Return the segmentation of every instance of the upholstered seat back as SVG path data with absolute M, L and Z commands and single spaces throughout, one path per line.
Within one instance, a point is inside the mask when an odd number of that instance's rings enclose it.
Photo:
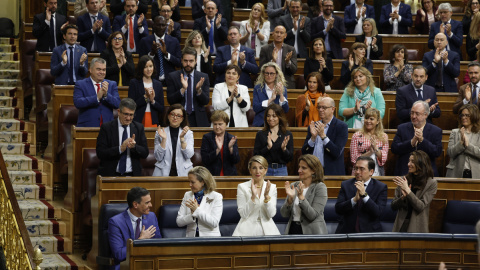
M 475 234 L 475 227 L 476 223 L 480 220 L 480 202 L 467 201 L 463 201 L 449 200 L 446 207 L 444 214 L 443 221 L 443 233 L 464 234 Z

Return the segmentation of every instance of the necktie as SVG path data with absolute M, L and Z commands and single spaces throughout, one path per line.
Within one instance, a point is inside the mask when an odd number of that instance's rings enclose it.
M 130 16 L 129 33 L 129 43 L 130 49 L 134 49 L 134 39 L 133 24 L 133 20 L 132 16 Z
M 192 112 L 192 81 L 191 74 L 190 74 L 186 76 L 188 76 L 188 86 L 187 90 L 186 107 L 187 107 L 186 110 L 188 114 L 191 114 Z
M 136 223 L 135 235 L 135 239 L 138 239 L 140 236 L 141 231 L 140 224 L 141 218 L 137 218 Z
M 439 88 L 443 88 L 443 58 L 438 62 L 437 67 L 437 72 L 436 70 L 437 76 L 435 84 L 435 87 Z
M 476 84 L 473 84 L 472 91 L 472 98 L 473 104 L 477 104 L 478 102 L 478 95 L 476 89 Z
M 51 36 L 50 43 L 50 51 L 54 51 L 53 50 L 56 45 L 55 29 L 55 25 L 54 23 L 55 19 L 54 18 L 54 14 L 51 14 L 50 25 L 50 38 Z
M 69 70 L 68 68 L 69 82 L 72 84 L 74 84 L 74 80 L 73 75 L 74 70 L 73 61 L 74 57 L 73 46 L 69 46 L 70 53 L 69 60 Z
M 126 172 L 126 168 L 127 154 L 128 149 L 127 149 L 121 154 L 119 162 L 119 169 L 118 167 L 119 173 L 121 173 L 122 174 Z M 124 129 L 122 136 L 122 139 L 120 143 L 121 144 L 128 138 L 127 129 L 127 125 L 122 125 L 122 126 Z
M 423 100 L 423 98 L 422 93 L 420 89 L 418 89 L 416 90 L 418 94 L 417 93 L 418 99 L 419 100 Z
M 101 84 L 96 84 L 97 88 L 97 93 L 101 90 L 100 85 Z M 101 114 L 100 115 L 100 127 L 103 123 L 103 118 Z M 101 106 L 101 102 L 99 102 L 99 106 Z
M 93 34 L 94 38 L 94 39 L 91 50 L 94 52 L 96 52 L 96 33 Z M 91 16 L 93 20 L 93 22 L 92 27 L 93 25 L 96 21 L 97 16 Z
M 163 66 L 164 60 L 164 56 L 161 50 L 162 49 L 158 49 L 157 53 L 159 64 L 159 78 L 163 76 L 164 76 L 164 64 Z
M 209 21 L 211 22 L 211 26 L 209 34 L 209 39 L 210 53 L 213 54 L 214 52 L 214 20 L 212 19 Z
M 358 233 L 360 233 L 360 221 L 361 209 L 363 205 L 363 198 L 360 198 L 357 202 L 357 217 L 355 227 L 355 231 Z M 366 191 L 366 186 L 364 183 L 365 189 Z

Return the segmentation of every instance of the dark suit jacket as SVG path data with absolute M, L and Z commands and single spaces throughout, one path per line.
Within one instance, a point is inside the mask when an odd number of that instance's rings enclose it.
M 300 15 L 299 20 L 305 17 L 305 23 L 303 29 L 297 29 L 297 36 L 298 34 L 297 43 L 297 47 L 298 49 L 297 54 L 301 58 L 307 58 L 309 54 L 308 53 L 307 45 L 311 39 L 311 23 L 310 18 Z M 292 18 L 290 14 L 286 14 L 288 15 L 281 16 L 279 21 L 279 25 L 283 25 L 287 31 L 287 36 L 284 41 L 285 43 L 294 47 L 296 37 L 292 30 L 294 28 Z
M 99 103 L 97 100 L 97 92 L 93 85 L 91 78 L 89 77 L 76 82 L 74 89 L 73 98 L 74 105 L 79 111 L 77 123 L 77 127 L 100 127 L 100 116 L 102 117 L 103 123 L 113 120 L 113 109 L 118 109 L 120 102 L 120 98 L 118 93 L 117 84 L 113 81 L 106 80 L 109 84 L 106 98 L 101 99 Z
M 110 0 L 110 10 L 113 14 L 113 18 L 114 17 L 122 14 L 123 11 L 125 11 L 124 6 L 124 0 Z M 136 13 L 137 14 L 139 15 L 143 13 L 145 15 L 145 19 L 147 19 L 146 17 L 148 10 L 150 1 L 148 0 L 140 0 L 136 2 L 138 3 L 138 7 Z
M 139 33 L 138 25 L 138 21 L 139 15 L 134 15 L 133 20 L 134 40 L 136 48 L 137 53 L 138 52 L 138 48 L 141 39 L 149 35 L 148 27 L 147 23 L 147 19 L 144 17 L 142 24 L 143 29 L 144 29 L 142 34 Z M 126 14 L 122 15 L 119 15 L 114 18 L 114 21 L 112 26 L 112 30 L 113 32 L 118 31 L 123 32 L 122 29 L 125 24 Z M 127 48 L 129 45 L 128 40 L 129 34 L 129 30 L 127 27 L 127 31 L 124 34 L 125 38 L 127 39 L 126 44 L 127 42 Z
M 359 211 L 360 218 L 359 221 L 360 232 L 364 233 L 371 232 L 378 232 L 383 231 L 380 222 L 380 217 L 386 204 L 387 198 L 387 185 L 373 178 L 372 177 L 367 187 L 366 191 L 369 197 L 370 197 L 366 203 L 363 203 Z M 351 200 L 356 194 L 357 190 L 354 184 L 357 179 L 354 178 L 341 182 L 341 189 L 338 195 L 337 201 L 335 205 L 335 212 L 342 217 L 341 218 L 335 233 L 356 233 L 355 229 L 357 217 L 357 210 L 359 206 L 359 201 L 353 207 Z
M 412 83 L 410 83 L 396 90 L 396 97 L 395 102 L 397 118 L 399 118 L 402 123 L 410 122 L 410 112 L 414 102 L 418 101 L 418 93 L 416 92 Z M 432 105 L 438 102 L 435 89 L 433 87 L 423 84 L 423 91 L 422 95 L 424 100 L 430 99 L 429 105 Z M 427 119 L 428 123 L 432 123 L 432 118 L 436 118 L 440 117 L 441 113 L 440 106 L 437 105 L 435 110 L 431 113 L 429 115 Z
M 324 175 L 345 175 L 344 156 L 344 149 L 348 139 L 348 127 L 346 123 L 337 119 L 338 118 L 333 117 L 330 125 L 326 135 L 330 140 L 328 144 L 324 148 L 324 164 L 322 164 L 324 168 Z M 308 142 L 311 138 L 310 126 L 308 127 L 307 134 L 304 144 L 302 148 L 302 154 L 313 154 L 315 146 L 311 147 L 309 146 Z M 321 139 L 318 136 L 316 140 Z
M 294 47 L 287 44 L 283 43 L 282 48 L 282 59 L 285 59 L 287 54 L 291 51 L 293 51 L 292 56 L 290 60 L 290 64 L 287 68 L 285 61 L 282 61 L 282 65 L 281 68 L 285 78 L 287 82 L 287 87 L 294 89 L 295 87 L 295 82 L 294 75 L 297 70 L 297 56 Z M 266 63 L 272 61 L 272 56 L 275 44 L 272 41 L 272 43 L 262 46 L 260 53 L 259 62 L 260 67 Z
M 227 22 L 225 18 L 221 18 L 221 25 L 218 29 L 215 25 L 214 28 L 214 43 L 218 51 L 218 48 L 223 46 L 227 40 L 228 26 Z M 202 33 L 206 45 L 208 48 L 209 38 L 209 33 L 207 33 L 206 28 L 206 18 L 207 17 L 203 16 L 195 20 L 194 23 L 193 30 L 197 30 Z M 214 24 L 217 17 L 215 15 Z
M 344 22 L 346 30 L 346 33 L 353 33 L 357 24 L 358 20 L 357 19 L 356 8 L 356 4 L 351 4 L 345 8 L 344 17 Z M 370 5 L 364 4 L 366 8 L 366 18 L 370 18 L 375 19 L 375 12 L 374 7 Z
M 284 10 L 282 9 L 283 7 L 282 0 L 268 0 L 266 10 L 270 24 L 271 32 L 273 32 L 275 27 L 279 25 L 280 25 L 280 17 L 286 14 L 290 14 L 288 7 Z
M 372 47 L 372 45 L 370 45 L 370 55 L 369 59 L 372 60 L 381 60 L 381 58 L 383 54 L 383 44 L 382 37 L 378 35 L 376 35 L 375 38 L 377 39 L 376 44 L 378 48 L 379 49 L 375 52 Z M 360 35 L 355 37 L 355 42 L 359 42 L 364 43 L 365 41 L 365 35 Z
M 451 25 L 452 37 L 447 36 L 448 44 L 450 48 L 450 51 L 453 51 L 459 54 L 460 58 L 460 61 L 462 61 L 462 57 L 461 48 L 463 41 L 463 34 L 462 23 L 458 21 L 451 19 L 450 23 Z M 435 36 L 439 33 L 441 21 L 437 21 L 431 25 L 429 34 L 428 47 L 435 50 L 434 43 Z
M 45 23 L 46 16 L 46 12 L 34 15 L 33 28 L 32 32 L 35 38 L 37 38 L 36 48 L 35 49 L 36 51 L 45 52 L 53 51 L 54 48 L 50 48 L 50 42 L 51 38 L 50 33 L 50 27 Z M 63 42 L 63 35 L 61 30 L 61 26 L 66 22 L 66 18 L 62 15 L 57 12 L 55 14 L 55 22 L 56 34 L 57 46 L 60 46 Z
M 119 83 L 119 74 L 120 70 L 118 67 L 117 60 L 115 54 L 112 49 L 106 48 L 100 55 L 100 57 L 106 60 L 106 76 L 105 78 Z M 122 86 L 126 86 L 129 85 L 130 80 L 134 75 L 134 70 L 135 66 L 133 60 L 132 54 L 128 51 L 124 51 L 127 62 L 121 67 L 122 77 Z
M 241 68 L 242 72 L 239 79 L 239 84 L 245 85 L 249 88 L 253 88 L 253 83 L 250 77 L 250 74 L 258 74 L 259 69 L 255 60 L 255 51 L 242 45 L 240 47 L 240 52 L 245 52 L 245 63 L 243 69 L 239 62 L 239 67 Z M 226 45 L 216 49 L 217 51 L 216 58 L 213 66 L 213 70 L 216 74 L 216 79 L 215 83 L 220 83 L 225 81 L 225 71 L 227 66 L 227 62 L 231 60 L 231 45 Z
M 253 99 L 252 106 L 255 113 L 255 115 L 252 126 L 256 127 L 260 127 L 264 126 L 264 115 L 266 108 L 261 105 L 264 100 L 268 100 L 268 96 L 265 89 L 265 85 L 255 85 L 253 92 Z M 284 109 L 285 114 L 288 112 L 289 108 L 288 102 L 286 102 L 286 103 L 282 105 L 283 111 Z M 286 100 L 288 100 L 287 91 L 287 87 L 285 87 L 284 92 L 285 101 Z M 280 104 L 280 97 L 277 95 L 276 99 L 274 101 L 275 104 Z
M 426 17 L 424 22 L 422 22 L 421 17 L 421 12 L 419 8 L 417 11 L 415 22 L 414 25 L 416 30 L 418 34 L 422 34 L 425 35 L 429 33 L 429 26 L 427 17 Z M 433 7 L 433 14 L 435 14 L 437 10 L 437 7 Z M 437 18 L 435 15 L 435 22 L 439 20 Z M 424 9 L 424 11 L 426 15 L 426 11 Z
M 90 13 L 87 12 L 77 18 L 78 36 L 78 40 L 82 46 L 86 48 L 88 52 L 91 52 L 92 45 L 95 40 L 96 52 L 102 52 L 106 47 L 106 43 L 105 43 L 112 32 L 109 18 L 99 12 L 97 15 L 97 20 L 103 20 L 103 25 L 101 31 L 97 30 L 94 35 L 92 32 L 92 23 Z
M 401 15 L 401 20 L 398 24 L 398 34 L 409 34 L 408 27 L 412 27 L 412 15 L 410 6 L 401 2 L 400 1 L 399 12 L 400 17 Z M 389 20 L 390 18 L 390 13 L 392 13 L 392 6 L 390 3 L 382 6 L 379 26 L 381 33 L 386 34 L 393 34 L 393 24 L 390 24 Z
M 457 84 L 455 80 L 460 74 L 460 57 L 456 52 L 452 51 L 448 51 L 448 65 L 444 65 L 443 74 L 443 78 L 444 92 L 458 92 L 457 88 Z M 435 87 L 436 77 L 437 79 L 437 73 L 436 73 L 438 65 L 435 68 L 432 63 L 434 58 L 435 51 L 432 51 L 425 53 L 422 62 L 422 64 L 425 68 L 426 66 L 428 78 L 425 84 Z
M 119 120 L 115 118 L 113 121 L 107 122 L 100 127 L 100 131 L 97 138 L 96 151 L 97 155 L 100 160 L 98 171 L 98 175 L 107 176 L 116 176 L 116 169 L 120 159 L 119 146 L 124 142 L 119 142 L 118 124 Z M 132 172 L 134 176 L 142 176 L 142 167 L 140 159 L 146 159 L 149 153 L 143 125 L 140 123 L 133 121 L 130 125 L 130 138 L 134 133 L 135 135 L 136 146 L 130 150 L 130 155 L 132 167 Z
M 205 106 L 207 106 L 210 100 L 209 91 L 209 79 L 207 74 L 198 71 L 194 71 L 194 79 L 193 84 L 195 87 L 202 77 L 205 78 L 202 88 L 202 93 L 198 96 L 195 91 L 193 94 L 193 103 L 196 121 L 198 127 L 209 127 L 210 123 L 205 110 Z M 183 70 L 179 70 L 174 72 L 169 73 L 166 75 L 167 87 L 167 99 L 170 104 L 180 103 L 184 108 L 186 100 L 184 95 L 183 97 L 180 91 L 182 87 L 180 77 L 183 73 Z M 185 91 L 185 96 L 187 93 Z
M 321 72 L 323 81 L 325 85 L 329 85 L 329 83 L 333 78 L 333 63 L 331 58 L 327 57 L 325 60 L 326 66 Z M 308 75 L 312 72 L 318 72 L 319 68 L 320 68 L 320 64 L 318 60 L 309 57 L 308 59 L 307 57 L 304 66 L 304 78 L 306 79 Z
M 223 172 L 225 176 L 233 176 L 237 175 L 237 171 L 235 166 L 240 160 L 238 145 L 236 141 L 233 147 L 233 152 L 231 155 L 228 145 L 233 136 L 226 131 L 224 136 L 223 151 L 223 163 L 222 160 L 221 153 L 217 154 L 216 152 L 217 146 L 215 139 L 216 134 L 212 131 L 203 135 L 201 147 L 201 151 L 202 161 L 206 168 L 210 171 L 212 175 L 219 176 L 223 166 Z
M 151 9 L 151 15 L 152 15 L 151 19 L 154 20 L 157 16 L 161 15 L 160 12 L 160 7 L 158 6 L 158 2 L 155 0 L 152 2 Z M 177 22 L 181 20 L 180 10 L 179 6 L 181 5 L 184 6 L 184 2 L 183 5 L 182 5 L 180 0 L 179 5 L 178 5 L 172 10 L 172 14 L 170 18 L 174 21 Z
M 136 102 L 137 106 L 133 120 L 137 122 L 142 123 L 144 116 L 147 104 L 144 97 L 145 93 L 145 88 L 142 80 L 138 80 L 134 78 L 130 82 L 128 94 L 128 97 L 132 99 Z M 150 108 L 152 120 L 152 124 L 160 124 L 159 114 L 163 112 L 164 108 L 164 96 L 162 83 L 156 79 L 152 79 L 153 88 L 155 93 L 155 104 L 150 104 Z
M 62 66 L 62 55 L 65 50 L 69 50 L 65 44 L 55 47 L 52 53 L 51 61 L 50 66 L 50 72 L 52 76 L 55 76 L 55 85 L 64 85 L 68 84 L 69 78 L 69 59 L 67 60 L 67 64 L 64 66 Z M 87 54 L 87 50 L 83 47 L 79 45 L 75 45 L 73 67 L 76 81 L 83 80 L 88 72 L 88 57 L 82 66 L 80 66 L 80 58 L 83 53 Z
M 414 128 L 412 123 L 405 123 L 398 126 L 396 134 L 393 140 L 391 149 L 394 154 L 398 155 L 398 157 L 393 175 L 402 176 L 408 174 L 408 162 L 411 152 L 415 150 L 421 150 L 427 153 L 431 160 L 432 166 L 435 176 L 438 176 L 438 172 L 436 166 L 435 159 L 441 155 L 442 151 L 442 130 L 437 126 L 427 123 L 426 124 L 423 130 L 423 141 L 415 147 L 412 147 L 411 140 L 414 136 Z
M 358 65 L 354 64 L 354 65 L 350 71 L 349 66 L 349 62 L 350 61 L 346 60 L 342 62 L 341 71 L 341 75 L 340 80 L 344 85 L 345 87 L 351 80 L 351 72 L 355 69 L 359 67 Z M 373 73 L 373 64 L 371 60 L 369 59 L 367 59 L 364 66 L 366 68 L 369 70 L 372 75 Z
M 329 33 L 329 43 L 331 51 L 333 55 L 333 59 L 343 59 L 343 56 L 341 42 L 346 39 L 345 28 L 343 18 L 333 15 L 334 21 L 333 27 Z M 325 40 L 326 36 L 323 31 L 325 29 L 324 22 L 324 17 L 320 16 L 313 19 L 311 29 L 311 41 L 319 37 L 323 38 Z
M 476 55 L 478 51 L 476 47 L 476 46 L 479 42 L 479 39 L 473 41 L 469 34 L 467 34 L 466 43 L 466 48 L 468 57 L 470 61 L 475 61 L 476 59 Z
M 199 18 L 207 16 L 202 8 L 203 4 L 203 0 L 193 0 L 191 1 L 192 5 L 192 16 L 194 20 L 198 19 Z M 218 13 L 222 14 L 222 16 L 225 15 L 222 4 L 222 1 L 220 0 L 213 0 L 211 1 L 215 2 L 218 10 Z
M 120 268 L 120 262 L 125 260 L 127 252 L 127 239 L 135 239 L 135 230 L 132 226 L 131 220 L 126 209 L 125 211 L 109 219 L 108 226 L 108 238 L 110 245 L 112 256 L 114 260 L 115 265 L 112 269 L 119 270 Z M 154 212 L 151 212 L 147 215 L 142 215 L 142 222 L 143 226 L 147 229 L 152 225 L 156 228 L 155 234 L 152 238 L 161 238 L 160 230 L 158 224 L 156 216 Z
M 468 85 L 470 85 L 472 91 L 473 91 L 473 89 L 470 82 L 466 84 L 462 85 L 459 89 L 457 98 L 453 106 L 453 112 L 454 114 L 458 114 L 461 107 L 462 105 L 463 107 L 463 99 L 465 99 L 465 90 Z M 472 93 L 472 97 L 469 102 L 471 104 L 473 104 L 474 99 L 472 98 L 476 95 L 473 93 Z M 480 102 L 478 102 L 477 106 L 478 106 L 480 110 Z M 478 88 L 477 91 L 479 90 Z

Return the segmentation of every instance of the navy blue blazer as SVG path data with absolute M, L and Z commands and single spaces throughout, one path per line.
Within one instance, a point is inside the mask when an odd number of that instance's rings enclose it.
M 380 220 L 380 217 L 386 205 L 387 199 L 387 185 L 378 180 L 371 178 L 366 190 L 366 194 L 370 197 L 366 203 L 363 203 L 360 210 L 359 227 L 361 233 L 376 232 L 382 231 Z M 356 195 L 357 189 L 354 184 L 357 180 L 353 178 L 341 182 L 341 189 L 338 195 L 337 201 L 335 205 L 335 211 L 341 218 L 335 233 L 339 234 L 344 233 L 356 233 L 355 226 L 356 226 L 358 202 L 353 207 L 351 200 Z
M 137 106 L 135 112 L 133 120 L 142 124 L 147 104 L 144 97 L 145 93 L 145 88 L 142 80 L 132 79 L 130 82 L 128 93 L 128 97 L 132 99 L 136 102 Z M 164 108 L 164 96 L 162 83 L 156 79 L 152 79 L 152 83 L 155 94 L 155 104 L 150 104 L 150 108 L 152 120 L 152 123 L 157 125 L 160 123 L 159 114 L 163 112 Z
M 55 85 L 67 85 L 69 80 L 69 64 L 70 59 L 67 60 L 67 64 L 64 66 L 62 66 L 62 55 L 65 50 L 69 50 L 65 44 L 55 47 L 52 53 L 50 68 L 50 72 L 52 76 L 55 76 Z M 88 72 L 88 56 L 83 65 L 80 67 L 80 58 L 83 53 L 87 54 L 87 50 L 83 47 L 77 44 L 74 49 L 74 65 L 73 67 L 76 81 L 83 80 Z
M 103 123 L 105 123 L 113 120 L 113 109 L 119 109 L 120 99 L 116 82 L 112 81 L 106 80 L 109 84 L 106 97 L 101 99 L 99 103 L 97 99 L 97 92 L 90 77 L 76 82 L 74 89 L 73 98 L 74 105 L 79 111 L 77 123 L 77 127 L 100 127 L 100 116 L 102 116 Z
M 349 68 L 349 62 L 350 61 L 346 60 L 342 62 L 341 71 L 341 75 L 340 80 L 344 85 L 345 87 L 351 80 L 351 72 L 355 69 L 359 67 L 359 65 L 354 64 L 351 71 Z M 364 67 L 369 70 L 372 75 L 373 75 L 373 64 L 371 60 L 370 59 L 366 59 L 366 61 Z
M 127 239 L 135 239 L 135 229 L 133 228 L 131 220 L 126 208 L 124 212 L 120 213 L 109 219 L 108 226 L 108 237 L 110 245 L 111 253 L 114 260 L 115 265 L 112 269 L 119 270 L 120 268 L 120 262 L 126 260 L 127 244 Z M 158 224 L 156 216 L 154 212 L 149 212 L 149 215 L 142 215 L 142 225 L 147 229 L 153 225 L 156 229 L 155 234 L 152 238 L 161 238 L 160 230 Z
M 444 66 L 443 74 L 443 78 L 444 92 L 458 92 L 457 84 L 455 80 L 460 74 L 460 59 L 459 54 L 453 51 L 448 51 L 448 65 Z M 435 84 L 437 76 L 436 71 L 438 67 L 434 67 L 432 63 L 434 58 L 435 51 L 431 51 L 426 53 L 425 53 L 422 61 L 422 65 L 427 69 L 428 80 L 424 83 L 435 88 Z
M 353 5 L 350 5 L 345 8 L 344 17 L 344 22 L 346 30 L 346 33 L 353 33 L 357 24 L 356 4 L 351 4 Z M 375 12 L 374 7 L 370 5 L 364 4 L 366 8 L 366 18 L 370 18 L 375 19 Z
M 264 126 L 264 115 L 266 108 L 262 106 L 262 102 L 269 99 L 267 94 L 266 92 L 265 85 L 255 85 L 253 92 L 253 109 L 255 113 L 255 115 L 252 126 L 256 127 L 260 127 Z M 285 87 L 284 91 L 284 95 L 286 102 L 282 106 L 283 109 L 286 115 L 289 109 L 287 93 L 287 88 Z M 274 103 L 279 104 L 280 104 L 280 98 L 277 94 L 277 96 L 274 102 Z
M 202 17 L 205 17 L 206 15 L 202 7 L 203 5 L 203 0 L 193 0 L 191 1 L 192 7 L 192 16 L 193 20 L 195 20 Z M 222 14 L 222 16 L 226 14 L 224 13 L 223 9 L 222 2 L 221 0 L 213 0 L 211 1 L 215 2 L 218 10 L 218 13 Z
M 202 162 L 204 165 L 210 172 L 214 176 L 219 176 L 223 166 L 223 174 L 226 176 L 234 176 L 238 175 L 237 170 L 235 166 L 240 160 L 238 145 L 236 141 L 233 147 L 233 153 L 231 154 L 228 148 L 228 144 L 233 137 L 234 136 L 225 131 L 223 147 L 223 163 L 222 160 L 221 153 L 216 154 L 217 145 L 215 139 L 216 134 L 212 131 L 203 135 L 201 147 L 201 152 Z
M 227 41 L 228 27 L 228 25 L 226 19 L 222 17 L 221 21 L 221 25 L 218 29 L 215 25 L 214 28 L 214 42 L 215 46 L 217 49 L 225 45 L 225 41 Z M 202 33 L 206 45 L 208 48 L 209 38 L 209 33 L 207 33 L 206 28 L 206 18 L 207 17 L 203 16 L 195 20 L 194 23 L 193 30 L 197 30 Z M 215 15 L 214 24 L 217 17 Z
M 396 113 L 402 124 L 403 123 L 410 122 L 410 112 L 414 102 L 418 101 L 418 93 L 416 92 L 412 83 L 411 83 L 399 88 L 396 92 L 396 100 L 395 98 Z M 438 102 L 435 89 L 432 87 L 424 84 L 422 96 L 424 100 L 430 99 L 429 105 L 432 105 Z M 427 119 L 428 123 L 432 123 L 432 118 L 436 118 L 440 117 L 441 113 L 440 107 L 437 105 L 435 110 L 431 113 L 429 115 Z
M 408 162 L 411 152 L 415 150 L 421 150 L 427 153 L 431 160 L 433 170 L 435 176 L 439 176 L 436 166 L 435 159 L 441 155 L 442 151 L 442 130 L 437 126 L 427 123 L 426 124 L 423 130 L 423 134 L 424 140 L 415 147 L 412 147 L 411 140 L 414 136 L 414 128 L 412 123 L 405 123 L 398 126 L 396 134 L 393 140 L 391 149 L 393 153 L 398 156 L 394 172 L 394 176 L 402 176 L 408 174 Z
M 401 20 L 398 24 L 398 34 L 409 34 L 408 27 L 411 27 L 413 22 L 412 18 L 411 7 L 408 5 L 400 2 L 399 11 L 399 15 L 401 16 Z M 392 6 L 389 2 L 389 4 L 382 6 L 380 18 L 380 29 L 381 33 L 386 34 L 393 34 L 393 24 L 390 24 L 389 20 L 390 18 L 390 13 L 392 13 Z
M 253 88 L 253 83 L 251 79 L 250 74 L 258 74 L 259 68 L 255 60 L 255 51 L 242 45 L 240 47 L 240 52 L 245 52 L 245 63 L 243 67 L 239 63 L 239 67 L 241 68 L 242 72 L 239 79 L 239 84 L 247 86 L 249 88 Z M 225 82 L 225 71 L 227 66 L 227 62 L 231 60 L 231 45 L 226 45 L 221 47 L 217 48 L 217 52 L 213 67 L 213 70 L 216 74 L 216 78 L 215 83 Z
M 462 61 L 462 57 L 461 48 L 463 41 L 463 33 L 462 22 L 451 19 L 450 23 L 451 25 L 452 37 L 447 37 L 448 44 L 451 51 L 454 51 L 460 55 L 460 61 Z M 432 24 L 430 28 L 428 43 L 428 47 L 431 49 L 435 49 L 434 45 L 434 41 L 436 34 L 439 34 L 441 21 L 437 21 Z
M 135 14 L 133 19 L 134 39 L 135 44 L 136 48 L 136 52 L 138 51 L 138 47 L 141 39 L 148 36 L 149 34 L 147 22 L 146 18 L 142 21 L 142 26 L 144 30 L 142 34 L 139 33 L 138 26 L 138 21 L 139 15 Z M 113 32 L 117 31 L 124 32 L 120 29 L 125 25 L 126 14 L 122 15 L 119 15 L 114 18 L 114 21 L 112 27 Z M 124 34 L 125 37 L 128 41 L 129 32 L 128 28 L 127 30 Z M 127 48 L 129 45 L 127 40 L 127 42 Z
M 111 33 L 111 26 L 109 18 L 99 12 L 97 15 L 97 20 L 103 20 L 103 25 L 101 31 L 97 30 L 94 35 L 92 32 L 92 23 L 90 13 L 87 12 L 77 18 L 78 36 L 78 40 L 82 46 L 86 48 L 88 52 L 93 52 L 91 50 L 93 42 L 95 41 L 96 51 L 94 52 L 102 52 L 106 47 L 106 42 Z
M 329 43 L 331 51 L 333 55 L 332 59 L 343 59 L 343 54 L 342 50 L 341 41 L 346 39 L 345 27 L 344 23 L 343 18 L 339 17 L 335 15 L 332 15 L 334 19 L 334 24 L 333 28 L 329 31 Z M 323 31 L 325 29 L 323 16 L 313 18 L 311 25 L 311 41 L 319 37 L 325 40 L 326 36 Z
M 324 146 L 324 162 L 323 166 L 325 175 L 345 175 L 344 156 L 344 149 L 348 139 L 348 126 L 345 122 L 341 121 L 334 117 L 333 117 L 330 125 L 326 135 L 330 140 L 328 144 Z M 302 148 L 302 154 L 313 154 L 315 146 L 311 147 L 308 143 L 311 137 L 310 127 L 308 127 L 307 134 L 304 144 Z M 321 139 L 318 136 L 317 139 Z
M 50 28 L 45 21 L 46 17 L 46 13 L 45 12 L 34 15 L 34 17 L 32 34 L 37 40 L 36 46 L 35 50 L 37 51 L 44 52 L 53 51 L 54 48 L 50 48 L 50 42 L 51 38 L 50 33 Z M 63 43 L 63 35 L 61 30 L 61 26 L 66 22 L 66 18 L 62 15 L 57 12 L 55 14 L 55 23 L 56 33 L 57 47 Z

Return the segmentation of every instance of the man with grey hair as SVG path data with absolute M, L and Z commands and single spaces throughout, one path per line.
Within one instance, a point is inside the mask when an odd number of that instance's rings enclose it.
M 437 11 L 440 17 L 440 21 L 433 23 L 430 28 L 428 44 L 429 49 L 435 49 L 434 42 L 435 38 L 438 33 L 443 33 L 446 35 L 448 43 L 446 49 L 449 50 L 454 51 L 459 54 L 461 62 L 462 58 L 461 48 L 463 40 L 463 35 L 462 22 L 458 21 L 452 19 L 452 7 L 450 3 L 443 3 L 439 5 L 439 6 Z M 475 60 L 474 58 L 469 60 Z
M 416 150 L 421 150 L 428 154 L 431 160 L 432 167 L 434 171 L 435 176 L 439 176 L 435 162 L 435 159 L 441 155 L 442 151 L 442 130 L 438 127 L 427 122 L 426 120 L 430 112 L 430 107 L 427 102 L 420 100 L 413 104 L 410 114 L 411 122 L 402 124 L 398 126 L 397 131 L 392 144 L 392 152 L 398 156 L 397 162 L 395 167 L 394 174 L 398 176 L 406 175 L 409 171 L 409 165 L 408 167 L 410 153 Z
M 77 123 L 76 127 L 98 127 L 102 125 L 102 123 L 113 120 L 113 110 L 118 108 L 120 101 L 120 99 L 116 82 L 105 79 L 106 71 L 106 61 L 101 58 L 94 58 L 91 62 L 89 72 L 90 70 L 90 77 L 76 82 L 73 94 L 73 101 L 75 106 L 79 111 Z
M 147 144 L 143 124 L 133 121 L 133 117 L 136 109 L 136 105 L 135 101 L 129 98 L 124 98 L 120 103 L 118 111 L 118 119 L 106 123 L 101 126 L 97 139 L 96 151 L 97 155 L 100 160 L 100 164 L 98 170 L 98 174 L 104 176 L 142 176 L 142 166 L 140 160 L 147 158 L 149 151 Z

